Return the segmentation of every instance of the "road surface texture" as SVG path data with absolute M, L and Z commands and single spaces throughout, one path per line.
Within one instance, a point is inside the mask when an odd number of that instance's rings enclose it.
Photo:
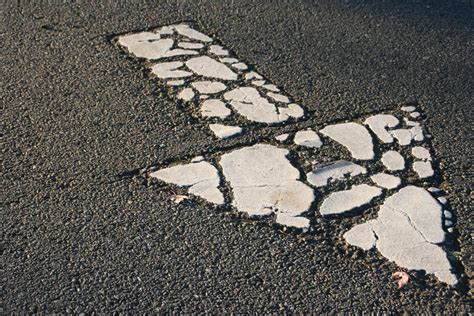
M 121 3 L 42 4 L 6 3 L 2 13 L 2 146 L 2 312 L 82 313 L 141 312 L 352 312 L 356 311 L 464 313 L 469 313 L 472 264 L 470 225 L 472 173 L 472 57 L 473 6 L 468 2 L 434 1 L 353 2 L 333 1 L 261 1 L 140 1 Z M 204 33 L 215 37 L 309 111 L 315 124 L 350 121 L 405 105 L 415 105 L 423 111 L 424 123 L 432 136 L 430 143 L 436 158 L 437 175 L 453 214 L 454 229 L 445 247 L 459 280 L 455 288 L 438 281 L 433 275 L 409 270 L 412 282 L 400 290 L 391 275 L 398 267 L 376 251 L 365 251 L 349 245 L 342 236 L 353 224 L 338 217 L 317 218 L 315 229 L 307 233 L 262 221 L 254 221 L 228 207 L 216 206 L 196 197 L 177 204 L 172 199 L 187 192 L 164 184 L 149 176 L 156 166 L 209 152 L 217 154 L 278 135 L 286 126 L 265 127 L 228 140 L 217 140 L 202 122 L 195 119 L 155 81 L 141 63 L 116 46 L 116 37 L 122 34 L 187 21 Z M 296 122 L 294 126 L 305 129 L 309 124 Z

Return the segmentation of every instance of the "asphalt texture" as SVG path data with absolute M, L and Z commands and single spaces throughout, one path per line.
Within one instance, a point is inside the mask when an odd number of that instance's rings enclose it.
M 1 300 L 3 313 L 213 312 L 349 312 L 361 311 L 408 312 L 469 313 L 471 301 L 469 279 L 472 274 L 471 206 L 472 168 L 473 6 L 467 1 L 389 1 L 385 2 L 301 1 L 139 1 L 112 3 L 49 4 L 5 3 L 1 25 L 2 85 L 2 192 L 1 233 L 2 273 Z M 424 110 L 444 184 L 455 218 L 460 284 L 455 290 L 420 272 L 413 275 L 414 282 L 400 291 L 391 276 L 396 266 L 374 252 L 361 252 L 343 242 L 340 233 L 331 229 L 335 219 L 323 220 L 319 233 L 309 237 L 252 221 L 194 198 L 176 206 L 171 200 L 171 188 L 148 179 L 145 171 L 166 161 L 228 146 L 215 141 L 202 126 L 196 124 L 150 81 L 142 65 L 112 44 L 115 35 L 190 20 L 204 33 L 213 35 L 313 112 L 318 122 L 345 120 L 407 103 L 416 103 Z M 259 136 L 251 133 L 244 141 L 256 141 Z

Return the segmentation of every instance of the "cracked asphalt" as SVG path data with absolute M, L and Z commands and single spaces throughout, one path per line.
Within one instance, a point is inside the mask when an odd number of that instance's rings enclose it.
M 5 3 L 1 24 L 2 88 L 2 116 L 1 309 L 3 313 L 133 313 L 180 312 L 185 313 L 355 312 L 422 313 L 467 314 L 472 311 L 472 220 L 472 161 L 473 7 L 469 1 L 318 1 L 201 1 L 144 1 L 111 3 L 49 4 Z M 349 120 L 413 101 L 423 109 L 442 177 L 442 189 L 446 192 L 455 218 L 456 256 L 455 263 L 461 283 L 455 290 L 420 272 L 413 274 L 413 283 L 400 291 L 391 276 L 396 267 L 375 252 L 362 252 L 342 241 L 341 226 L 337 218 L 322 219 L 315 235 L 301 235 L 251 220 L 193 198 L 179 205 L 173 204 L 171 188 L 148 179 L 145 171 L 164 162 L 250 142 L 273 132 L 264 130 L 230 142 L 216 141 L 201 125 L 177 107 L 148 75 L 140 63 L 126 56 L 111 41 L 115 35 L 190 20 L 206 34 L 212 34 L 313 113 L 317 123 Z

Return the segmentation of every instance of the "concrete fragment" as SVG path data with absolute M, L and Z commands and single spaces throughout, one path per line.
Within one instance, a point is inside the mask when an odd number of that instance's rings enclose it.
M 217 117 L 222 119 L 227 117 L 231 114 L 231 110 L 228 108 L 226 106 L 221 100 L 215 99 L 208 99 L 203 102 L 201 106 L 201 115 L 204 117 Z
M 350 244 L 361 248 L 364 250 L 369 250 L 373 248 L 376 244 L 376 237 L 372 225 L 374 221 L 369 221 L 359 225 L 357 225 L 343 235 L 346 241 Z
M 193 90 L 194 89 L 189 88 L 185 88 L 178 94 L 178 98 L 183 100 L 185 101 L 189 101 L 193 99 L 195 94 Z
M 195 73 L 201 76 L 226 80 L 236 80 L 238 75 L 234 72 L 224 64 L 218 61 L 207 56 L 201 56 L 192 58 L 185 62 L 186 66 L 190 69 Z
M 444 205 L 447 204 L 448 201 L 447 200 L 445 197 L 438 197 L 437 199 L 440 203 Z
M 276 93 L 272 92 L 268 92 L 267 95 L 276 101 L 284 103 L 288 103 L 290 102 L 289 98 L 281 94 Z
M 209 52 L 212 54 L 220 56 L 227 56 L 229 54 L 228 50 L 224 49 L 222 46 L 218 45 L 211 45 L 209 48 Z
M 418 174 L 419 178 L 425 178 L 430 177 L 434 175 L 434 171 L 430 162 L 429 161 L 423 162 L 425 161 L 415 161 L 412 167 L 414 171 Z
M 181 70 L 177 70 L 184 65 L 182 62 L 176 61 L 178 62 L 167 62 L 155 64 L 150 67 L 151 68 L 151 72 L 157 76 L 157 77 L 165 79 L 168 78 L 180 78 L 187 77 L 192 75 L 192 73 L 187 71 Z
M 272 84 L 266 84 L 262 86 L 264 87 L 262 88 L 264 88 L 271 91 L 275 92 L 279 92 L 280 90 L 276 85 Z
M 295 134 L 294 139 L 294 143 L 300 146 L 311 148 L 319 148 L 323 145 L 318 135 L 315 131 L 309 129 L 307 130 L 299 131 Z
M 287 140 L 289 136 L 289 134 L 288 133 L 284 133 L 284 134 L 279 135 L 275 137 L 275 139 L 281 142 L 283 142 Z
M 221 62 L 230 64 L 239 62 L 239 60 L 235 58 L 224 57 L 226 58 L 221 58 L 219 59 Z
M 175 25 L 174 28 L 178 33 L 191 39 L 192 39 L 204 42 L 209 42 L 213 39 L 204 34 L 198 31 L 193 29 L 188 25 L 184 24 L 179 24 L 181 25 Z
M 204 47 L 204 45 L 200 43 L 186 42 L 179 42 L 177 46 L 187 49 L 200 49 Z
M 286 107 L 281 107 L 283 106 L 278 107 L 278 109 L 281 115 L 286 115 L 290 117 L 299 118 L 304 116 L 304 111 L 302 107 L 295 103 L 291 103 L 293 104 L 290 104 Z
M 393 139 L 392 135 L 386 131 L 387 127 L 391 128 L 396 127 L 399 123 L 398 119 L 392 115 L 383 114 L 379 114 L 370 117 L 365 120 L 364 124 L 368 125 L 369 127 L 383 143 L 392 143 Z
M 391 150 L 386 152 L 382 155 L 381 160 L 384 166 L 389 170 L 393 171 L 404 170 L 405 168 L 405 160 L 401 154 L 395 151 Z
M 416 107 L 414 106 L 405 106 L 401 107 L 401 110 L 407 112 L 411 112 L 416 110 Z
M 412 156 L 419 159 L 428 160 L 430 161 L 431 160 L 431 156 L 429 150 L 423 147 L 419 146 L 416 146 L 411 149 Z
M 252 71 L 246 74 L 245 75 L 245 79 L 248 80 L 255 79 L 260 80 L 264 78 L 261 75 L 254 71 Z
M 374 157 L 372 138 L 366 128 L 359 124 L 351 122 L 352 123 L 344 123 L 326 126 L 324 129 L 320 130 L 321 133 L 329 137 L 347 148 L 355 159 L 366 160 L 372 160 Z
M 310 220 L 304 217 L 296 216 L 292 216 L 285 213 L 277 213 L 276 219 L 276 223 L 286 226 L 304 229 L 305 228 L 309 228 L 310 226 Z
M 234 68 L 238 70 L 246 70 L 248 67 L 245 63 L 241 62 L 237 62 L 239 63 L 235 63 L 231 65 Z
M 348 190 L 334 192 L 324 199 L 324 200 L 319 210 L 322 216 L 326 215 L 339 214 L 350 211 L 356 208 L 369 204 L 374 198 L 382 194 L 382 189 L 364 184 L 360 184 L 362 185 L 357 185 Z
M 186 82 L 183 80 L 170 80 L 172 81 L 168 81 L 167 84 L 171 86 L 179 86 L 184 84 Z
M 238 126 L 231 126 L 219 124 L 210 124 L 209 127 L 214 134 L 219 138 L 224 139 L 232 137 L 242 133 L 242 128 Z
M 366 174 L 367 171 L 365 167 L 359 165 L 352 162 L 341 160 L 343 161 L 338 161 L 328 164 L 320 165 L 315 167 L 314 170 L 306 174 L 307 180 L 308 182 L 317 187 L 321 187 L 327 185 L 329 181 L 344 179 L 347 174 L 351 177 L 356 176 L 360 174 Z
M 220 82 L 206 81 L 197 81 L 192 83 L 192 86 L 200 93 L 208 94 L 212 94 L 217 93 L 223 91 L 227 88 L 226 85 Z
M 384 188 L 389 189 L 393 189 L 399 187 L 401 184 L 401 179 L 398 177 L 393 175 L 387 174 L 382 172 L 371 176 L 371 180 L 377 185 Z

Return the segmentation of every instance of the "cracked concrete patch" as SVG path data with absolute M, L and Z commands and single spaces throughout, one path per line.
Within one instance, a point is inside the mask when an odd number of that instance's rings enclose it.
M 353 177 L 367 172 L 366 168 L 352 162 L 346 161 L 338 161 L 328 164 L 315 166 L 314 170 L 310 172 L 306 175 L 308 182 L 317 187 L 322 187 L 327 185 L 329 181 L 332 181 L 344 179 L 346 175 Z
M 382 190 L 380 188 L 367 185 L 368 184 L 360 184 L 362 185 L 357 185 L 348 190 L 333 192 L 325 199 L 320 207 L 319 211 L 323 216 L 326 215 L 339 214 L 350 211 L 354 209 L 368 204 L 376 197 L 382 194 Z
M 355 159 L 366 160 L 370 160 L 374 159 L 374 155 L 372 138 L 364 126 L 353 122 L 348 123 L 344 123 L 327 126 L 320 131 L 322 134 L 327 136 L 346 147 Z

